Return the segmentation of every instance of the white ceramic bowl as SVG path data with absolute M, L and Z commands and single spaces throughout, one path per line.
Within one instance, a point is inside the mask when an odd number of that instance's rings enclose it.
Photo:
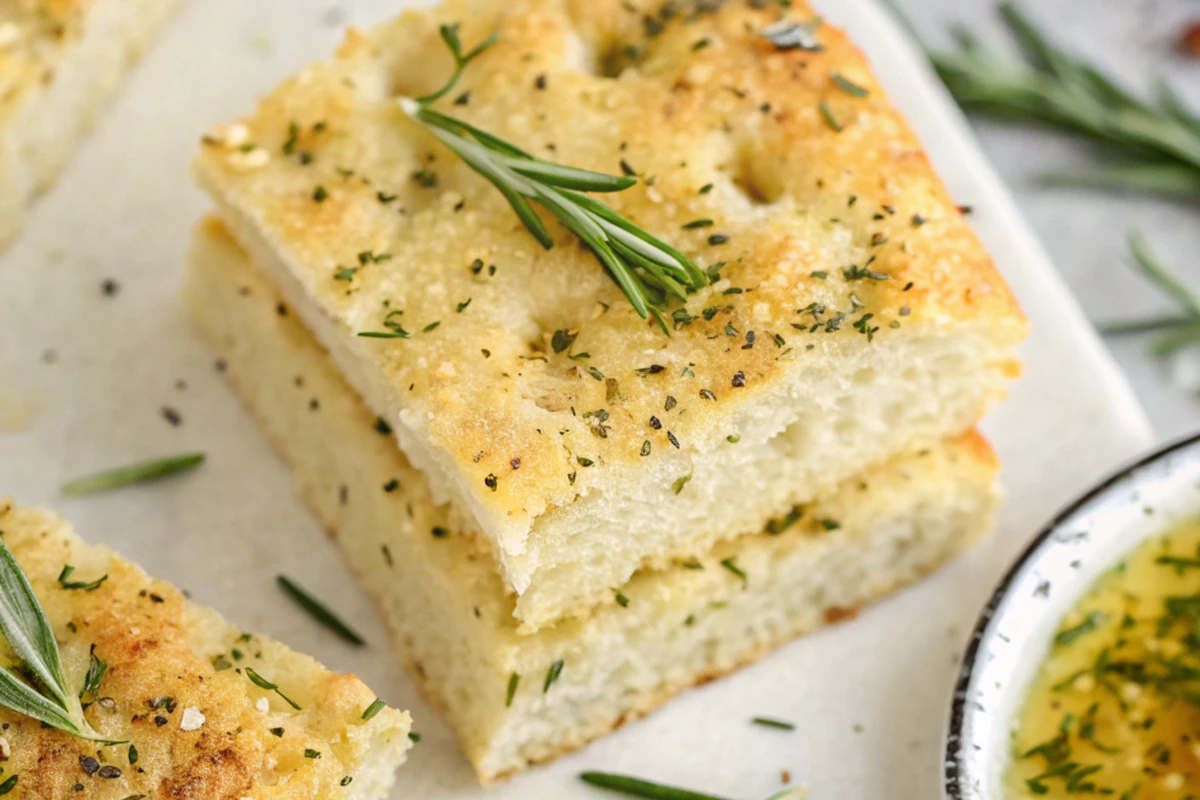
M 1184 519 L 1200 516 L 1200 434 L 1162 448 L 1105 480 L 1063 511 L 1036 537 L 999 584 L 979 618 L 967 648 L 955 693 L 945 744 L 944 767 L 944 797 L 950 800 L 999 800 L 1004 797 L 1004 775 L 1010 764 L 1012 732 L 1029 686 L 1046 655 L 1064 614 L 1085 594 L 1097 578 L 1148 537 L 1163 532 Z

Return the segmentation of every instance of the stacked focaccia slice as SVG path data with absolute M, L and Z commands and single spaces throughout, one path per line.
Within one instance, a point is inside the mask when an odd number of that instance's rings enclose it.
M 249 118 L 206 134 L 196 169 L 221 218 L 200 228 L 188 289 L 191 308 L 229 365 L 229 373 L 297 473 L 298 481 L 380 603 L 403 657 L 455 727 L 482 780 L 489 780 L 578 745 L 688 685 L 741 664 L 776 644 L 919 576 L 987 528 L 993 515 L 995 461 L 971 429 L 1017 369 L 1011 353 L 1026 325 L 1010 294 L 929 166 L 915 139 L 840 31 L 814 25 L 809 9 L 727 4 L 668 13 L 624 2 L 479 1 L 408 13 L 368 34 L 352 31 L 337 55 L 290 79 Z M 467 46 L 497 30 L 497 42 L 472 63 L 444 104 L 449 114 L 573 167 L 639 174 L 639 185 L 605 198 L 614 208 L 679 248 L 719 278 L 670 312 L 671 336 L 640 319 L 588 250 L 557 226 L 554 249 L 541 250 L 496 190 L 400 111 L 396 98 L 435 90 L 452 70 L 438 28 L 452 23 Z M 764 33 L 792 20 L 816 39 L 785 48 Z
M 153 579 L 109 550 L 83 543 L 64 520 L 40 509 L 18 508 L 0 497 L 0 532 L 35 592 L 58 642 L 68 686 L 85 685 L 86 716 L 95 731 L 121 744 L 86 741 L 0 707 L 4 759 L 0 784 L 22 797 L 84 797 L 113 800 L 132 797 L 297 800 L 321 797 L 372 800 L 385 796 L 410 746 L 408 713 L 373 706 L 376 696 L 354 676 L 331 673 L 312 659 L 267 638 L 240 632 L 211 610 L 190 602 L 172 585 Z M 98 682 L 84 682 L 98 662 L 103 665 Z M 263 684 L 277 684 L 282 695 L 264 688 Z M 13 666 L 6 646 L 5 667 Z

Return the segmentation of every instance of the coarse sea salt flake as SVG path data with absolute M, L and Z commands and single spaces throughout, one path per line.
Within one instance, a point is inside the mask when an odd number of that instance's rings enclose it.
M 180 727 L 184 731 L 193 731 L 198 729 L 203 726 L 206 720 L 205 716 L 198 708 L 192 707 L 186 707 L 183 712 Z

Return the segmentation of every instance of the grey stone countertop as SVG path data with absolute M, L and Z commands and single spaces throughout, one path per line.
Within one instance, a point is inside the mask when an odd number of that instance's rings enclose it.
M 1125 238 L 1130 228 L 1140 230 L 1170 270 L 1200 294 L 1200 202 L 1181 203 L 1144 196 L 1038 186 L 1034 178 L 1041 172 L 1094 161 L 1094 146 L 1031 124 L 992 120 L 976 115 L 971 119 L 983 145 L 1090 318 L 1095 322 L 1175 310 L 1168 300 L 1131 269 Z M 1151 96 L 1156 79 L 1163 77 L 1200 113 L 1200 58 L 1185 58 L 1175 44 L 1186 23 L 1200 23 L 1200 0 L 1024 0 L 1020 5 L 1057 44 L 1086 57 L 1142 96 Z M 1147 354 L 1148 337 L 1108 338 L 1109 347 L 1134 387 L 1161 440 L 1200 431 L 1200 344 L 1175 358 L 1160 362 Z M 962 24 L 987 41 L 1009 44 L 993 0 L 895 0 L 928 43 L 945 46 L 951 27 Z

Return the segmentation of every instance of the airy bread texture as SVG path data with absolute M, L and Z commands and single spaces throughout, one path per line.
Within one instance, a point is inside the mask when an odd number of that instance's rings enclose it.
M 125 73 L 177 5 L 178 0 L 8 0 L 0 3 L 0 249 L 17 232 L 27 205 L 54 182 L 67 160 L 92 127 L 103 106 Z
M 202 798 L 206 800 L 309 800 L 316 798 L 374 799 L 385 796 L 411 744 L 409 714 L 385 707 L 367 722 L 361 716 L 376 697 L 357 677 L 330 672 L 313 660 L 269 639 L 240 632 L 213 611 L 189 602 L 172 585 L 154 579 L 106 548 L 84 544 L 64 520 L 39 509 L 17 507 L 0 498 L 0 530 L 37 594 L 58 639 L 69 685 L 82 685 L 92 651 L 109 666 L 99 686 L 100 698 L 85 711 L 98 733 L 129 744 L 106 746 L 76 738 L 0 707 L 6 756 L 0 782 L 17 775 L 16 796 L 31 798 L 88 797 L 96 800 Z M 108 576 L 95 590 L 67 589 L 56 579 L 67 563 L 75 567 L 74 577 L 88 581 Z M 249 666 L 302 706 L 300 711 L 251 682 L 244 670 Z M 89 773 L 80 759 L 95 758 L 100 766 Z
M 927 161 L 920 145 L 842 32 L 825 25 L 815 31 L 822 51 L 780 50 L 759 32 L 781 17 L 805 22 L 815 15 L 803 2 L 697 4 L 666 15 L 660 0 L 451 0 L 435 11 L 412 11 L 369 33 L 352 31 L 335 57 L 306 69 L 264 100 L 252 116 L 206 135 L 195 168 L 231 231 L 273 281 L 370 407 L 390 424 L 409 460 L 426 474 L 438 502 L 447 500 L 486 535 L 527 631 L 604 602 L 637 570 L 699 555 L 721 540 L 756 531 L 783 509 L 809 500 L 872 464 L 969 429 L 1017 371 L 1010 350 L 1025 335 L 1025 322 L 1005 285 Z M 454 22 L 468 47 L 497 29 L 499 41 L 466 70 L 461 84 L 442 104 L 448 112 L 558 162 L 610 172 L 637 171 L 640 185 L 604 199 L 708 268 L 722 261 L 721 279 L 675 312 L 672 336 L 639 319 L 590 253 L 551 219 L 556 247 L 541 250 L 496 191 L 399 110 L 396 97 L 427 92 L 444 82 L 452 68 L 437 25 Z M 409 339 L 361 338 L 387 324 L 402 324 Z M 858 98 L 829 77 L 835 72 L 869 92 Z
M 615 593 L 617 603 L 530 634 L 522 634 L 512 616 L 513 602 L 486 547 L 453 523 L 433 495 L 423 474 L 408 462 L 309 332 L 290 314 L 281 314 L 277 291 L 216 224 L 206 223 L 199 232 L 187 283 L 187 303 L 222 358 L 221 366 L 294 471 L 300 492 L 330 530 L 379 607 L 414 678 L 451 724 L 482 782 L 487 783 L 577 747 L 650 710 L 689 686 L 735 669 L 801 633 L 851 615 L 858 607 L 931 571 L 990 527 L 997 504 L 996 461 L 987 444 L 975 434 L 949 440 L 867 471 L 764 531 L 719 544 L 698 558 L 662 569 L 641 571 Z

